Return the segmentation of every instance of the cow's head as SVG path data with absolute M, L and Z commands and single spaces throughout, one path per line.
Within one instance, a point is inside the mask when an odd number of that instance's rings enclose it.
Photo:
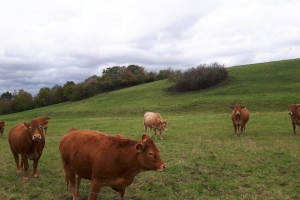
M 32 121 L 28 123 L 26 122 L 24 122 L 25 127 L 29 130 L 28 131 L 29 135 L 33 142 L 34 141 L 38 141 L 43 138 L 42 137 L 43 132 L 42 131 L 42 127 L 36 120 L 32 120 Z
M 3 132 L 5 127 L 5 121 L 0 121 L 0 132 Z
M 230 106 L 230 107 L 233 111 L 233 112 L 236 116 L 240 116 L 241 112 L 241 110 L 245 108 L 245 106 L 241 106 L 238 104 L 234 105 L 236 106 Z
M 296 115 L 297 114 L 297 110 L 300 106 L 300 104 L 293 104 L 289 105 L 289 110 L 288 114 L 291 115 Z
M 159 125 L 159 129 L 163 130 L 163 131 L 167 132 L 167 121 L 165 120 L 160 120 Z
M 160 156 L 158 148 L 157 148 L 152 139 L 145 134 L 143 134 L 142 137 L 142 141 L 138 142 L 135 146 L 138 154 L 138 159 L 144 170 L 151 170 L 162 171 L 166 168 L 166 164 L 165 163 Z
M 41 124 L 42 128 L 48 128 L 48 123 L 51 118 L 47 117 L 43 117 L 41 121 L 40 122 L 40 126 Z

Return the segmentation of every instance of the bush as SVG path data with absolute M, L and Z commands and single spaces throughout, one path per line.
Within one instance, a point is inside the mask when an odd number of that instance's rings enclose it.
M 174 82 L 175 82 L 175 87 L 174 85 L 172 89 L 179 92 L 192 91 L 204 89 L 214 86 L 227 79 L 228 79 L 228 73 L 224 65 L 221 65 L 217 63 L 213 63 L 209 65 L 203 64 L 202 64 L 195 68 L 191 68 L 186 70 L 182 75 L 175 77 L 177 78 L 171 77 L 168 79 Z

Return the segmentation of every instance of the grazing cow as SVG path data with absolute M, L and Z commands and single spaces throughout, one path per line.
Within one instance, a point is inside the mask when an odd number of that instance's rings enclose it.
M 1 121 L 0 119 L 0 128 L 1 138 L 2 138 L 5 127 L 5 121 Z
M 230 107 L 232 110 L 232 120 L 234 128 L 235 134 L 236 135 L 237 135 L 237 131 L 240 129 L 240 132 L 242 136 L 244 132 L 245 134 L 245 126 L 249 119 L 249 113 L 246 107 L 245 106 L 241 106 L 238 104 L 234 105 L 236 106 L 230 106 Z M 241 130 L 240 128 L 241 127 Z
M 144 132 L 146 135 L 147 129 L 148 126 L 150 129 L 149 133 L 151 138 L 151 131 L 152 127 L 154 129 L 155 137 L 157 140 L 156 134 L 156 130 L 157 128 L 160 132 L 160 139 L 164 139 L 162 137 L 162 130 L 166 132 L 167 132 L 167 121 L 162 119 L 161 115 L 158 113 L 150 112 L 146 112 L 144 115 L 144 128 L 145 132 Z
M 299 126 L 299 130 L 300 128 L 300 108 L 299 110 L 300 104 L 292 104 L 290 105 L 289 106 L 289 114 L 291 118 L 293 129 L 293 133 L 296 134 L 296 125 Z
M 28 123 L 24 122 L 23 124 L 19 124 L 12 127 L 9 133 L 9 138 L 8 138 L 10 146 L 17 168 L 17 173 L 21 172 L 21 168 L 25 167 L 24 168 L 24 174 L 23 178 L 24 180 L 28 179 L 28 167 L 29 169 L 28 159 L 33 160 L 33 166 L 34 170 L 32 175 L 37 178 L 38 176 L 37 170 L 38 162 L 42 154 L 43 149 L 45 145 L 45 138 L 41 126 L 36 120 L 32 120 L 32 121 Z M 19 153 L 21 156 L 21 162 L 19 166 Z
M 43 128 L 45 135 L 47 133 L 48 123 L 51 118 L 47 117 L 38 117 L 34 119 L 38 121 L 38 123 L 42 126 L 42 130 Z
M 72 192 L 73 200 L 78 200 L 80 183 L 81 178 L 87 179 L 91 180 L 91 184 L 89 196 L 88 200 L 96 200 L 101 188 L 105 186 L 108 186 L 119 193 L 120 200 L 123 199 L 125 192 L 125 188 L 131 184 L 135 176 L 141 172 L 150 170 L 163 171 L 166 167 L 166 165 L 160 156 L 159 151 L 151 138 L 144 134 L 141 141 L 126 139 L 118 135 L 114 136 L 110 136 L 104 133 L 90 130 L 85 130 L 71 129 L 67 134 L 62 137 L 59 144 L 59 148 L 61 156 L 63 168 L 66 174 L 65 179 L 67 182 L 67 187 L 70 186 Z

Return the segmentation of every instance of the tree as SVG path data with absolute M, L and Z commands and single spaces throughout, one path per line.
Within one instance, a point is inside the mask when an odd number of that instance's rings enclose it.
M 13 94 L 13 99 L 11 101 L 11 105 L 13 112 L 18 112 L 27 110 L 32 109 L 35 107 L 35 102 L 34 104 L 33 98 L 31 94 L 27 92 L 22 89 L 19 89 L 18 93 L 16 90 Z
M 3 93 L 0 98 L 0 100 L 4 100 L 9 101 L 13 98 L 13 96 L 10 92 L 6 91 L 8 92 Z
M 53 104 L 53 102 L 54 96 L 51 95 L 51 91 L 50 88 L 46 87 L 42 88 L 41 88 L 39 92 L 35 97 L 34 100 L 37 106 L 40 107 L 47 106 Z

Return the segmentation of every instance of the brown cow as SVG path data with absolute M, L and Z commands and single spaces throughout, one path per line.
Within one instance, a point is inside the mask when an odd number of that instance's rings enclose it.
M 28 159 L 33 160 L 33 166 L 34 170 L 32 175 L 37 178 L 38 176 L 37 170 L 38 162 L 42 154 L 43 149 L 45 145 L 45 138 L 41 126 L 36 120 L 32 120 L 32 121 L 28 123 L 24 122 L 23 124 L 19 124 L 12 127 L 9 133 L 9 138 L 8 138 L 11 150 L 14 157 L 17 168 L 17 173 L 21 172 L 21 168 L 25 167 L 24 168 L 24 174 L 23 179 L 28 179 L 28 167 L 29 169 Z M 21 162 L 19 166 L 19 153 L 21 156 Z
M 145 132 L 144 132 L 146 135 L 147 129 L 148 126 L 150 129 L 149 133 L 151 138 L 151 132 L 152 128 L 154 129 L 155 137 L 157 140 L 156 134 L 156 130 L 157 128 L 160 132 L 160 139 L 164 139 L 162 137 L 162 130 L 166 132 L 167 132 L 167 121 L 162 119 L 161 115 L 158 113 L 150 112 L 146 112 L 144 115 L 144 128 Z
M 299 126 L 299 130 L 300 128 L 300 108 L 299 110 L 300 104 L 292 104 L 290 105 L 289 106 L 289 113 L 292 123 L 293 129 L 293 133 L 296 134 L 296 125 Z
M 47 117 L 38 117 L 34 119 L 37 120 L 40 125 L 41 125 L 43 129 L 45 134 L 47 133 L 48 123 L 51 118 Z
M 104 133 L 90 130 L 85 130 L 71 129 L 60 141 L 59 148 L 62 160 L 63 168 L 66 174 L 65 179 L 67 182 L 67 188 L 69 184 L 72 192 L 73 200 L 77 200 L 79 197 L 79 190 L 81 177 L 82 178 L 91 180 L 91 184 L 89 196 L 88 200 L 96 200 L 101 188 L 105 186 L 108 186 L 119 193 L 120 199 L 123 199 L 125 192 L 125 188 L 131 184 L 135 176 L 141 172 L 150 170 L 163 171 L 166 167 L 166 165 L 160 156 L 159 151 L 151 138 L 144 134 L 141 141 L 126 139 L 121 136 L 110 136 Z
M 238 130 L 239 132 L 240 126 L 241 128 L 240 132 L 242 136 L 244 132 L 245 134 L 245 126 L 249 119 L 249 113 L 246 107 L 245 106 L 241 106 L 238 104 L 234 105 L 236 106 L 231 106 L 229 107 L 233 110 L 232 113 L 232 120 L 234 128 L 235 134 L 236 136 Z
M 5 127 L 5 121 L 1 121 L 0 119 L 0 128 L 1 138 L 2 138 Z

